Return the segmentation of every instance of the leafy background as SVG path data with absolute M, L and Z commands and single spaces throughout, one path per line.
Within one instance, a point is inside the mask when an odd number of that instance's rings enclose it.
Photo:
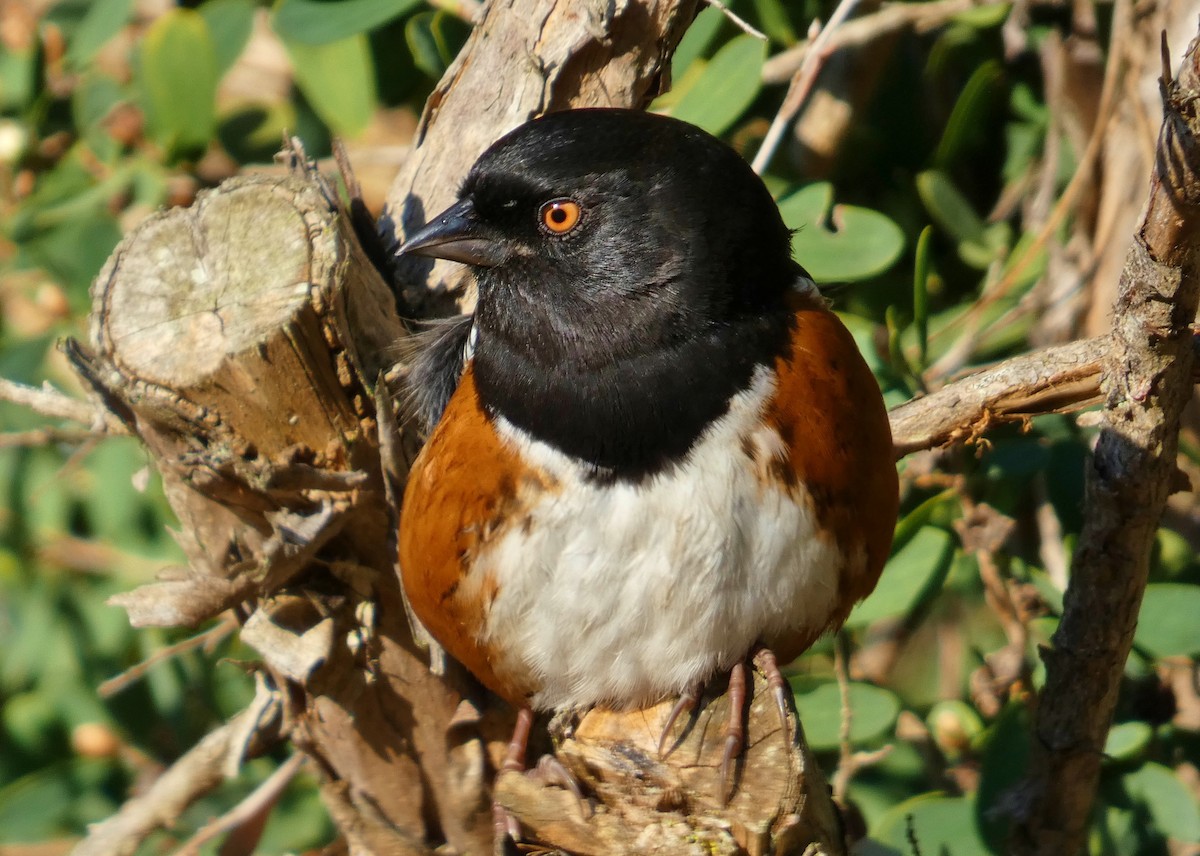
M 90 282 L 123 233 L 160 206 L 189 204 L 197 191 L 245 169 L 268 169 L 284 130 L 301 135 L 311 155 L 326 156 L 334 134 L 344 138 L 377 212 L 428 93 L 468 35 L 474 3 L 407 0 L 209 0 L 199 3 L 28 0 L 0 5 L 0 377 L 80 393 L 55 342 L 86 333 Z M 844 641 L 826 640 L 791 668 L 808 739 L 871 835 L 868 853 L 975 854 L 1002 853 L 1005 795 L 1027 758 L 1029 705 L 1044 676 L 1035 648 L 1049 640 L 1061 607 L 1065 560 L 1081 528 L 1082 464 L 1093 437 L 1084 420 L 1050 415 L 967 448 L 904 461 L 904 501 L 894 553 L 878 591 L 851 615 Z M 938 26 L 894 40 L 852 102 L 853 122 L 831 159 L 788 141 L 765 175 L 795 233 L 796 256 L 823 282 L 867 355 L 891 405 L 898 404 L 959 369 L 1021 352 L 1046 331 L 1043 317 L 1021 309 L 1044 287 L 1055 248 L 1068 244 L 1076 221 L 1067 217 L 1046 242 L 1026 203 L 1038 188 L 1062 193 L 1082 155 L 1065 133 L 1037 55 L 1076 26 L 1065 5 L 1039 5 L 1023 24 L 1024 48 L 1013 52 L 1005 33 L 1009 4 L 994 3 L 942 18 Z M 168 532 L 172 519 L 145 455 L 131 439 L 97 439 L 84 429 L 0 404 L 0 853 L 66 852 L 88 823 L 103 818 L 253 694 L 252 680 L 238 662 L 254 658 L 222 624 L 197 639 L 152 630 L 135 632 L 106 599 L 183 560 Z M 1198 513 L 1189 495 L 1175 504 L 1158 549 L 1107 757 L 1089 844 L 1092 854 L 1200 854 L 1200 721 L 1196 661 L 1200 651 L 1200 569 L 1195 550 Z M 768 38 L 749 36 L 711 6 L 700 13 L 674 58 L 674 88 L 653 105 L 723 136 L 751 158 L 785 95 L 777 68 L 830 5 L 816 0 L 741 0 L 730 5 Z M 301 774 L 274 809 L 258 847 L 262 854 L 319 850 L 335 838 L 310 776 Z M 280 760 L 263 757 L 144 849 L 167 852 L 248 793 Z M 1112 9 L 1099 6 L 1097 44 L 1108 44 Z M 1185 470 L 1200 462 L 1194 434 L 1183 441 Z M 100 685 L 152 657 L 152 662 L 116 685 Z

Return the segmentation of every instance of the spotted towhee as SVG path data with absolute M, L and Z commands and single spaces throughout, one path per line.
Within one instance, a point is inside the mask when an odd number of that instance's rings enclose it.
M 754 651 L 784 693 L 771 651 L 787 662 L 845 619 L 854 604 L 873 589 L 889 550 L 899 501 L 889 425 L 879 389 L 852 338 L 790 254 L 790 236 L 767 189 L 736 152 L 696 127 L 657 115 L 611 108 L 555 113 L 526 123 L 491 146 L 473 166 L 454 205 L 410 236 L 401 253 L 455 260 L 471 267 L 479 289 L 476 311 L 446 328 L 411 371 L 416 410 L 434 428 L 412 469 L 402 509 L 399 564 L 413 610 L 437 640 L 494 692 L 524 711 L 517 723 L 527 731 L 532 711 L 637 706 L 680 697 L 675 714 L 694 702 L 698 688 L 719 672 L 730 672 L 731 692 L 745 688 L 745 661 Z M 726 762 L 741 750 L 740 709 L 727 729 Z

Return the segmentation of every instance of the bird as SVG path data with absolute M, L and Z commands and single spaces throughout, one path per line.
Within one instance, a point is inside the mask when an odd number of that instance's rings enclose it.
M 670 719 L 695 706 L 699 689 L 728 673 L 732 707 L 720 777 L 724 794 L 730 760 L 741 750 L 747 660 L 764 667 L 782 712 L 786 685 L 778 669 L 844 622 L 853 606 L 873 590 L 889 553 L 899 504 L 891 431 L 881 391 L 851 335 L 791 253 L 791 236 L 766 185 L 732 147 L 685 121 L 638 110 L 590 107 L 540 115 L 499 138 L 472 165 L 453 205 L 408 236 L 399 254 L 459 261 L 473 272 L 477 295 L 474 311 L 440 327 L 409 372 L 412 409 L 430 432 L 410 471 L 401 509 L 398 540 L 401 581 L 414 614 L 447 652 L 520 713 L 505 767 L 521 768 L 534 713 L 636 708 L 676 699 Z

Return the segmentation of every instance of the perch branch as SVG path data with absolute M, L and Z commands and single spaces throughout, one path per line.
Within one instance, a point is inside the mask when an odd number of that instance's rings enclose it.
M 1161 80 L 1165 109 L 1147 207 L 1124 266 L 1114 313 L 1112 345 L 1104 361 L 1103 391 L 1106 399 L 1100 436 L 1086 473 L 1084 524 L 1065 597 L 1062 620 L 1049 648 L 1042 652 L 1048 672 L 1035 718 L 1031 774 L 1010 800 L 1017 815 L 1013 852 L 1023 856 L 1055 856 L 1080 852 L 1084 846 L 1102 758 L 1149 571 L 1149 557 L 1166 500 L 1174 488 L 1180 416 L 1192 393 L 1194 355 L 1189 326 L 1196 315 L 1200 284 L 1200 44 L 1199 37 L 1188 47 L 1178 81 Z

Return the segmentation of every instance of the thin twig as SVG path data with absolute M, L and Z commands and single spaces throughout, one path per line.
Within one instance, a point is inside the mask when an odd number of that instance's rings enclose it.
M 231 613 L 226 613 L 222 620 L 205 631 L 160 650 L 116 676 L 101 683 L 97 689 L 99 696 L 105 699 L 115 695 L 142 678 L 153 667 L 163 661 L 199 647 L 210 653 L 221 640 L 232 633 L 239 625 Z
M 65 395 L 47 384 L 40 388 L 19 383 L 0 377 L 0 400 L 6 401 L 26 407 L 38 414 L 52 418 L 70 420 L 82 425 L 93 426 L 98 433 L 127 434 L 126 429 L 114 416 L 84 401 Z
M 75 445 L 96 437 L 98 433 L 90 429 L 72 428 L 58 428 L 49 426 L 44 428 L 0 434 L 0 449 L 37 447 L 61 444 Z
M 874 42 L 898 31 L 913 28 L 919 31 L 930 29 L 944 24 L 955 16 L 974 8 L 996 4 L 1003 0 L 986 0 L 982 3 L 971 0 L 932 0 L 924 3 L 888 3 L 878 10 L 848 21 L 829 37 L 826 47 L 828 53 L 833 54 L 846 49 L 862 49 Z M 763 66 L 762 79 L 765 85 L 774 85 L 788 82 L 797 72 L 810 48 L 810 42 L 804 41 L 768 59 Z
M 854 771 L 854 755 L 851 740 L 853 713 L 850 696 L 850 682 L 848 661 L 850 656 L 848 634 L 843 630 L 837 633 L 834 640 L 834 670 L 838 686 L 841 709 L 841 721 L 839 731 L 839 763 L 831 783 L 834 799 L 843 803 Z
M 849 16 L 858 4 L 858 0 L 841 0 L 828 22 L 812 40 L 799 68 L 794 76 L 782 103 L 752 163 L 752 167 L 756 173 L 761 174 L 765 171 L 786 130 L 804 105 L 830 52 L 828 46 L 832 34 Z
M 75 846 L 70 856 L 133 856 L 147 837 L 156 830 L 172 824 L 195 801 L 225 781 L 224 769 L 230 756 L 247 757 L 260 753 L 280 739 L 278 728 L 280 705 L 278 696 L 272 696 L 265 707 L 259 700 L 212 732 L 181 757 L 144 792 L 127 800 L 115 815 L 89 827 L 87 836 Z
M 736 26 L 744 32 L 752 36 L 765 42 L 769 40 L 767 36 L 762 32 L 755 28 L 735 13 L 721 0 L 703 0 L 706 4 L 718 9 Z
M 271 807 L 279 798 L 283 791 L 304 766 L 307 756 L 297 753 L 292 755 L 265 780 L 230 811 L 206 824 L 176 852 L 175 856 L 196 856 L 200 851 L 201 846 L 222 833 L 236 829 Z

